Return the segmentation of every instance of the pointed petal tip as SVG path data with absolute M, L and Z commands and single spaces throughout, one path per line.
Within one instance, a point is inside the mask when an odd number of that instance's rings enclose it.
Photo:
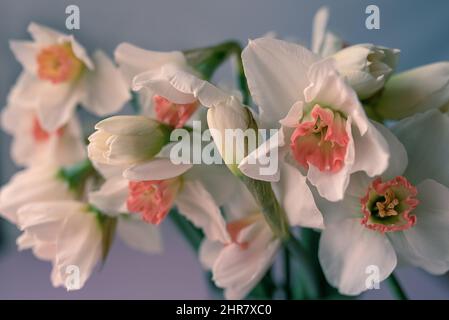
M 32 21 L 28 24 L 27 30 L 29 33 L 33 32 L 33 30 L 40 27 L 41 25 L 38 24 Z
M 326 29 L 330 14 L 330 9 L 328 6 L 324 5 L 320 7 L 319 7 L 315 14 L 314 19 L 316 22 L 317 23 L 321 23 L 324 27 L 324 29 Z
M 10 51 L 14 51 L 14 47 L 18 44 L 16 43 L 20 40 L 16 40 L 12 39 L 8 41 L 9 48 L 12 50 Z
M 249 38 L 248 39 L 248 47 L 254 47 L 259 43 L 257 42 L 261 39 L 264 39 L 264 37 L 260 38 L 253 39 Z
M 243 52 L 247 51 L 247 49 L 254 49 L 255 45 L 255 40 L 250 38 L 248 38 L 247 46 L 244 49 L 242 53 L 243 55 Z
M 114 56 L 117 60 L 117 56 L 121 56 L 123 53 L 125 51 L 129 49 L 133 49 L 135 46 L 130 43 L 126 42 L 122 42 L 117 45 L 117 46 L 114 50 Z

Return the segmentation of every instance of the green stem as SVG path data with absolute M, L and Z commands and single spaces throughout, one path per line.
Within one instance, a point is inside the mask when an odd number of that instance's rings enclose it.
M 135 114 L 141 114 L 142 111 L 141 106 L 139 102 L 139 95 L 137 92 L 133 91 L 131 91 L 131 98 L 130 103 Z
M 313 261 L 311 259 L 309 253 L 303 246 L 291 233 L 288 239 L 284 240 L 284 244 L 292 255 L 296 256 L 301 267 L 301 271 L 304 275 L 303 279 L 304 283 L 303 284 L 308 298 L 312 299 L 316 299 L 320 297 L 320 288 L 319 284 L 320 282 L 319 275 L 317 271 L 314 267 Z
M 169 215 L 172 220 L 184 236 L 196 253 L 198 251 L 200 246 L 203 238 L 202 232 L 191 224 L 191 223 L 178 213 L 177 209 L 174 208 L 170 210 Z
M 267 222 L 274 234 L 276 236 L 282 240 L 288 239 L 289 235 L 289 227 L 287 218 L 285 213 L 280 206 L 276 198 L 269 182 L 256 180 L 240 174 L 239 178 L 245 185 L 252 195 L 262 212 Z
M 184 56 L 187 60 L 188 64 L 201 73 L 201 74 L 205 80 L 210 80 L 213 75 L 218 68 L 232 53 L 233 41 L 229 41 L 216 45 L 208 47 L 194 49 L 183 51 Z
M 305 275 L 304 280 L 304 286 L 308 297 L 312 299 L 321 297 L 320 282 L 320 275 L 316 269 L 310 254 L 296 238 L 292 235 L 290 231 L 287 217 L 284 210 L 280 206 L 275 196 L 270 183 L 265 181 L 261 181 L 252 179 L 243 175 L 239 175 L 240 180 L 245 184 L 247 188 L 251 193 L 263 214 L 274 235 L 282 241 L 292 255 L 298 258 L 302 271 Z
M 86 159 L 70 167 L 61 168 L 58 174 L 59 177 L 65 181 L 68 185 L 70 190 L 72 190 L 78 196 L 76 197 L 82 198 L 84 194 L 86 181 L 90 177 L 97 175 L 97 173 L 90 160 Z
M 362 104 L 368 117 L 371 119 L 380 123 L 384 123 L 384 118 L 378 113 L 377 108 L 380 99 L 382 95 L 383 90 L 381 90 L 373 96 L 369 98 L 362 101 Z
M 272 276 L 272 268 L 270 268 L 259 282 L 251 291 L 246 298 L 251 299 L 258 299 L 256 300 L 262 299 L 264 300 L 273 298 L 273 294 L 276 289 L 276 286 L 273 281 Z
M 387 278 L 387 282 L 394 297 L 398 300 L 408 300 L 408 298 L 399 281 L 393 273 Z
M 364 107 L 366 113 L 369 118 L 380 123 L 383 123 L 384 121 L 383 117 L 379 114 L 378 113 L 375 108 L 371 105 L 365 104 Z
M 260 283 L 263 289 L 265 299 L 272 299 L 273 294 L 276 287 L 273 281 L 272 276 L 272 268 L 270 268 L 266 273 L 262 279 Z
M 304 228 L 301 230 L 301 234 L 300 238 L 302 243 L 309 253 L 315 269 L 317 273 L 319 279 L 320 287 L 320 296 L 322 297 L 330 295 L 334 295 L 339 292 L 333 287 L 329 285 L 323 272 L 321 268 L 318 256 L 319 247 L 320 233 L 312 229 Z

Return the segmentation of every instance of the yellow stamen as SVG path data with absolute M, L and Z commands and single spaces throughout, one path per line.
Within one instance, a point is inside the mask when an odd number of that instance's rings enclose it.
M 399 201 L 395 196 L 394 192 L 391 190 L 387 190 L 384 196 L 386 201 L 382 202 L 379 201 L 375 203 L 379 213 L 379 215 L 381 218 L 398 215 L 398 213 L 395 209 L 395 208 L 399 203 Z

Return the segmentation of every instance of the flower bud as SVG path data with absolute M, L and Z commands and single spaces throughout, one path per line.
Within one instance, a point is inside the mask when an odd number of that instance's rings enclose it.
M 384 118 L 397 120 L 407 117 L 416 113 L 436 108 L 444 108 L 449 102 L 449 62 L 438 62 L 409 70 L 393 76 L 386 84 L 385 88 L 379 100 L 376 105 L 376 112 Z
M 225 163 L 233 174 L 241 180 L 253 196 L 261 210 L 274 235 L 283 239 L 287 239 L 289 237 L 287 217 L 278 202 L 269 182 L 263 181 L 255 180 L 242 174 L 238 167 L 241 161 L 251 152 L 258 147 L 258 128 L 250 109 L 241 104 L 239 100 L 234 96 L 230 96 L 227 100 L 221 101 L 208 109 L 207 118 L 210 131 L 216 145 Z
M 240 175 L 240 171 L 238 168 L 240 161 L 251 152 L 253 147 L 257 147 L 257 125 L 253 117 L 249 108 L 244 107 L 236 97 L 231 96 L 226 100 L 219 103 L 208 109 L 207 118 L 209 129 L 216 145 L 225 163 L 234 175 Z
M 95 127 L 97 131 L 89 137 L 88 155 L 91 160 L 98 163 L 117 165 L 130 165 L 153 158 L 169 140 L 170 131 L 169 128 L 155 120 L 142 116 L 114 116 L 99 122 Z
M 332 55 L 335 60 L 337 69 L 340 73 L 357 93 L 360 99 L 365 99 L 370 97 L 384 87 L 384 84 L 395 68 L 398 59 L 399 49 L 391 49 L 370 44 L 360 44 L 345 48 Z

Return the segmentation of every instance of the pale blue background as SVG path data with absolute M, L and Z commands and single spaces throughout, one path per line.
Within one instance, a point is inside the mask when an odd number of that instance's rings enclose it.
M 76 37 L 91 51 L 98 47 L 111 54 L 119 43 L 125 41 L 156 50 L 171 50 L 205 46 L 235 37 L 245 43 L 248 38 L 253 38 L 274 30 L 281 36 L 292 36 L 307 44 L 310 38 L 312 16 L 321 4 L 329 4 L 331 8 L 331 28 L 351 43 L 370 42 L 387 46 L 401 48 L 402 52 L 399 70 L 449 58 L 449 1 L 442 0 L 422 1 L 354 1 L 245 0 L 159 0 L 155 1 L 135 0 L 82 0 L 0 0 L 0 106 L 4 105 L 7 92 L 20 71 L 20 66 L 14 59 L 8 48 L 8 39 L 28 39 L 26 29 L 29 22 L 34 21 L 64 30 L 65 24 L 65 7 L 69 4 L 78 4 L 81 11 L 81 30 L 75 32 Z M 95 273 L 82 291 L 71 293 L 52 288 L 49 281 L 50 265 L 35 259 L 29 252 L 17 253 L 14 242 L 16 230 L 8 224 L 1 233 L 11 235 L 5 248 L 0 254 L 0 298 L 181 298 L 206 299 L 209 294 L 200 266 L 187 244 L 181 238 L 168 220 L 162 226 L 166 252 L 158 256 L 147 256 L 126 248 L 119 242 L 115 243 L 107 264 L 101 271 Z M 411 298 L 449 298 L 449 277 L 432 277 L 416 270 L 409 269 L 400 271 L 400 277 Z M 1 183 L 6 182 L 15 170 L 9 156 L 9 137 L 1 134 Z M 377 4 L 381 11 L 381 30 L 373 31 L 364 29 L 365 9 L 368 4 Z M 363 298 L 390 298 L 388 291 L 384 288 L 366 294 Z

